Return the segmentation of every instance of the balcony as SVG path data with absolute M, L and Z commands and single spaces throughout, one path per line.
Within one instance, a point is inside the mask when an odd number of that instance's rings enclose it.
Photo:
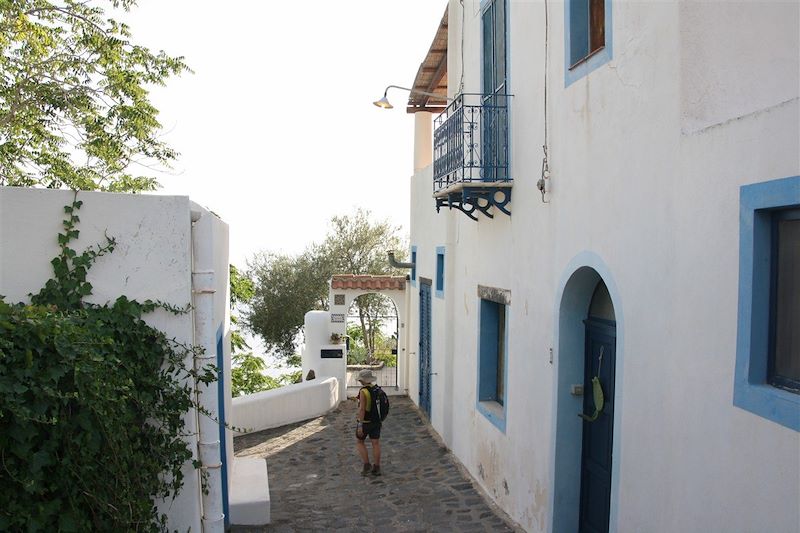
M 433 190 L 438 212 L 442 207 L 457 208 L 477 222 L 479 212 L 492 219 L 495 210 L 510 216 L 510 203 L 513 181 L 509 169 L 508 106 L 511 95 L 499 94 L 488 95 L 465 93 L 457 96 L 434 121 L 434 175 Z

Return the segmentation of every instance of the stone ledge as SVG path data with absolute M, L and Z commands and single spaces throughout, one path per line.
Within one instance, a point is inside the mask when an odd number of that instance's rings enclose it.
M 233 463 L 233 472 L 229 502 L 230 522 L 231 526 L 260 526 L 270 523 L 270 498 L 267 465 L 265 458 L 253 457 L 235 457 Z

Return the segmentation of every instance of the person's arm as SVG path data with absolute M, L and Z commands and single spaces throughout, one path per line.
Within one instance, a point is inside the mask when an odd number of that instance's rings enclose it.
M 359 406 L 357 420 L 357 431 L 360 437 L 363 433 L 363 423 L 366 413 L 366 401 L 365 394 L 363 388 L 359 392 Z

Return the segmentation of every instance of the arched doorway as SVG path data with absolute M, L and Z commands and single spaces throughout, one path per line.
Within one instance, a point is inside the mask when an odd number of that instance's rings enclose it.
M 396 305 L 390 297 L 377 293 L 366 293 L 358 296 L 352 301 L 346 317 L 347 347 L 347 388 L 358 387 L 357 376 L 360 369 L 369 368 L 376 373 L 378 385 L 382 387 L 398 387 L 398 367 L 397 362 L 400 319 Z
M 378 375 L 378 384 L 386 388 L 387 394 L 402 394 L 407 392 L 408 362 L 406 316 L 407 295 L 406 286 L 407 281 L 405 276 L 382 276 L 338 274 L 332 277 L 329 297 L 330 305 L 330 334 L 346 338 L 348 322 L 359 321 L 357 315 L 348 319 L 356 299 L 365 295 L 387 297 L 388 301 L 387 305 L 395 331 L 388 331 L 389 340 L 393 345 L 389 350 L 396 365 L 387 369 L 388 376 Z M 359 386 L 356 377 L 360 368 L 352 368 L 343 361 L 341 379 L 342 394 L 355 394 Z
M 618 430 L 615 423 L 618 373 L 617 368 L 617 312 L 606 278 L 592 267 L 583 266 L 576 269 L 564 284 L 558 311 L 557 385 L 555 403 L 553 533 L 568 532 L 608 532 L 613 514 L 615 475 L 615 435 Z

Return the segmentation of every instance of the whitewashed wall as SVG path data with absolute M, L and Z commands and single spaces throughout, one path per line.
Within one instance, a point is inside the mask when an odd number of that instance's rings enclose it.
M 560 355 L 556 331 L 561 292 L 573 269 L 590 263 L 607 276 L 618 317 L 616 421 L 611 530 L 628 532 L 721 531 L 797 531 L 800 491 L 800 434 L 733 406 L 733 377 L 736 351 L 740 185 L 800 174 L 800 107 L 798 103 L 798 3 L 613 2 L 613 60 L 566 88 L 564 81 L 564 4 L 550 3 L 548 109 L 551 177 L 546 205 L 535 188 L 542 162 L 544 79 L 544 3 L 511 0 L 509 38 L 513 196 L 510 218 L 501 214 L 475 222 L 455 211 L 436 215 L 431 193 L 431 168 L 420 171 L 411 179 L 411 244 L 417 246 L 418 276 L 435 277 L 435 246 L 446 246 L 445 300 L 433 299 L 433 425 L 496 502 L 528 531 L 550 531 L 553 521 L 553 471 L 556 373 Z M 478 284 L 510 289 L 506 433 L 501 432 L 476 410 Z M 477 0 L 465 0 L 464 92 L 480 91 L 480 9 Z M 448 73 L 452 95 L 461 76 L 461 2 L 451 0 Z M 409 309 L 412 347 L 418 339 L 418 293 L 412 288 Z M 416 359 L 410 358 L 410 397 L 418 402 Z
M 207 211 L 191 203 L 187 197 L 135 195 L 82 192 L 77 197 L 84 202 L 80 212 L 80 238 L 70 245 L 78 251 L 105 241 L 104 233 L 117 240 L 116 251 L 99 259 L 89 272 L 88 281 L 93 285 L 93 294 L 86 299 L 99 304 L 110 302 L 123 294 L 136 300 L 156 299 L 178 306 L 185 306 L 191 302 L 192 246 L 191 209 L 200 209 L 204 216 L 213 216 Z M 50 261 L 58 252 L 56 236 L 62 229 L 63 207 L 73 201 L 73 192 L 65 191 L 0 187 L 0 292 L 9 302 L 28 301 L 28 293 L 35 292 L 52 276 Z M 199 475 L 191 464 L 186 463 L 184 489 L 175 501 L 164 502 L 163 508 L 169 516 L 171 529 L 199 531 L 201 513 Z M 215 320 L 223 337 L 228 338 L 227 291 L 228 276 L 227 225 L 218 220 L 214 223 L 215 267 L 222 275 L 217 277 L 217 297 L 215 301 Z M 148 323 L 181 342 L 193 344 L 193 314 L 175 315 L 159 310 L 145 317 Z M 187 433 L 195 433 L 197 429 L 197 412 L 191 412 L 185 417 Z M 194 365 L 190 358 L 186 365 Z
M 337 407 L 342 399 L 339 395 L 339 380 L 335 377 L 319 377 L 321 378 L 288 385 L 258 393 L 241 396 L 233 399 L 233 410 L 229 423 L 244 433 L 248 433 L 277 427 L 317 417 L 322 415 Z
M 409 397 L 418 403 L 420 391 L 419 360 L 419 304 L 420 276 L 433 280 L 431 296 L 431 311 L 433 317 L 445 318 L 445 299 L 435 297 L 436 248 L 447 244 L 447 230 L 446 219 L 453 216 L 446 211 L 436 212 L 432 197 L 432 167 L 429 166 L 414 175 L 411 179 L 411 246 L 416 246 L 416 280 L 409 281 L 408 290 L 410 295 L 408 326 L 408 385 Z M 445 400 L 446 391 L 452 388 L 452 374 L 448 375 L 444 360 L 453 352 L 445 349 L 446 337 L 452 333 L 446 328 L 439 329 L 435 327 L 435 318 L 431 338 L 432 365 L 431 388 L 431 416 L 439 428 L 444 428 L 453 419 L 450 415 L 450 403 Z M 449 247 L 445 259 L 445 268 L 450 269 Z

